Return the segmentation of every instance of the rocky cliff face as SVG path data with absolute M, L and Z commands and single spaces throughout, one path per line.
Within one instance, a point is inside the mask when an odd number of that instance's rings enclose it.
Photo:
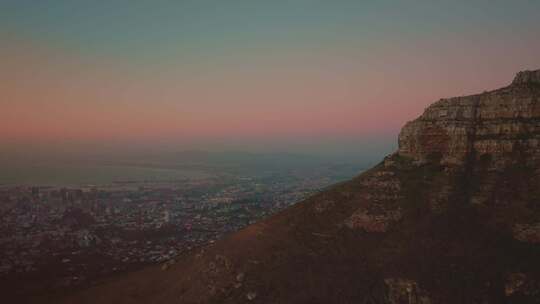
M 421 116 L 404 127 L 399 137 L 399 150 L 372 169 L 351 180 L 314 196 L 273 217 L 251 226 L 209 247 L 181 258 L 172 267 L 149 269 L 73 295 L 65 299 L 65 303 L 172 303 L 403 303 L 540 303 L 540 100 L 540 71 L 526 71 L 518 74 L 512 84 L 505 88 L 472 96 L 443 99 L 428 107 Z
M 465 171 L 460 176 L 465 184 L 459 185 L 467 194 L 468 202 L 486 206 L 490 205 L 507 206 L 508 211 L 515 211 L 519 204 L 526 205 L 535 215 L 516 217 L 515 221 L 536 217 L 539 182 L 537 182 L 540 172 L 540 70 L 519 72 L 511 85 L 501 89 L 477 95 L 440 100 L 432 105 L 417 119 L 406 124 L 400 133 L 398 155 L 410 158 L 419 163 L 437 163 L 452 171 Z M 540 223 L 535 222 L 526 224 L 514 223 L 514 235 L 521 241 L 540 242 Z M 510 195 L 513 191 L 517 195 Z
M 477 95 L 446 99 L 442 99 L 432 105 L 416 120 L 408 123 L 401 132 L 399 138 L 399 154 L 422 162 L 436 159 L 447 165 L 463 165 L 471 161 L 489 160 L 492 169 L 502 169 L 511 164 L 525 162 L 529 165 L 538 166 L 540 158 L 540 104 L 538 100 L 538 88 L 540 84 L 540 71 L 528 71 L 518 73 L 511 85 L 505 88 Z

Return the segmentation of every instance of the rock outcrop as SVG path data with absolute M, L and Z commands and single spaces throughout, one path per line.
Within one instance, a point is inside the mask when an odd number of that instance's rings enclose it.
M 523 71 L 518 73 L 512 83 L 512 85 L 516 86 L 517 85 L 525 85 L 536 84 L 540 84 L 540 70 L 536 70 L 534 71 Z
M 148 269 L 74 294 L 64 299 L 64 303 L 361 303 L 413 304 L 418 303 L 540 303 L 540 125 L 540 71 L 520 72 L 508 87 L 472 96 L 443 99 L 428 107 L 419 118 L 406 124 L 399 136 L 399 150 L 374 167 L 350 181 L 335 186 L 199 251 L 180 258 L 166 270 Z
M 537 92 L 540 85 L 540 70 L 531 72 L 520 72 L 509 87 L 477 95 L 439 100 L 428 108 L 421 117 L 414 121 L 408 123 L 402 130 L 399 137 L 399 154 L 423 162 L 431 160 L 439 160 L 443 164 L 463 166 L 467 161 L 475 161 L 488 160 L 492 169 L 502 169 L 511 164 L 525 161 L 528 165 L 537 166 L 540 162 L 540 105 Z

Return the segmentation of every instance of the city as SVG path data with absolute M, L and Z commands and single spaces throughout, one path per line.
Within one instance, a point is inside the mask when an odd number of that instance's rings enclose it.
M 118 273 L 139 269 L 145 265 L 162 264 L 164 270 L 180 255 L 199 246 L 210 244 L 226 235 L 279 211 L 311 194 L 339 181 L 339 174 L 334 176 L 323 173 L 300 176 L 291 173 L 283 175 L 249 176 L 238 176 L 224 174 L 212 177 L 165 181 L 119 181 L 105 185 L 87 185 L 79 187 L 33 186 L 0 186 L 0 209 L 2 220 L 0 224 L 0 279 L 5 287 L 16 286 L 17 293 L 30 295 L 73 287 L 82 287 Z

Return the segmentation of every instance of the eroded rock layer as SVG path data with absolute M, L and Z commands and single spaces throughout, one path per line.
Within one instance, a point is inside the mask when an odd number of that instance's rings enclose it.
M 419 161 L 440 160 L 442 164 L 464 165 L 467 160 L 488 160 L 492 169 L 502 169 L 511 164 L 524 163 L 533 166 L 538 166 L 540 159 L 540 104 L 538 100 L 538 86 L 540 86 L 540 74 L 537 70 L 533 72 L 520 72 L 509 87 L 477 95 L 446 99 L 442 99 L 432 105 L 416 120 L 408 123 L 402 130 L 399 137 L 399 155 L 413 158 Z

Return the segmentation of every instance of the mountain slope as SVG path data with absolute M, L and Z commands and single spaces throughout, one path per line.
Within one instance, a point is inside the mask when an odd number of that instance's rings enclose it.
M 396 303 L 540 303 L 540 215 L 540 70 L 520 72 L 510 86 L 477 95 L 440 100 L 432 105 L 417 119 L 404 126 L 399 138 L 399 150 L 372 169 L 351 180 L 312 197 L 274 216 L 249 227 L 199 251 L 181 258 L 172 266 L 151 268 L 117 278 L 67 297 L 63 303 Z

